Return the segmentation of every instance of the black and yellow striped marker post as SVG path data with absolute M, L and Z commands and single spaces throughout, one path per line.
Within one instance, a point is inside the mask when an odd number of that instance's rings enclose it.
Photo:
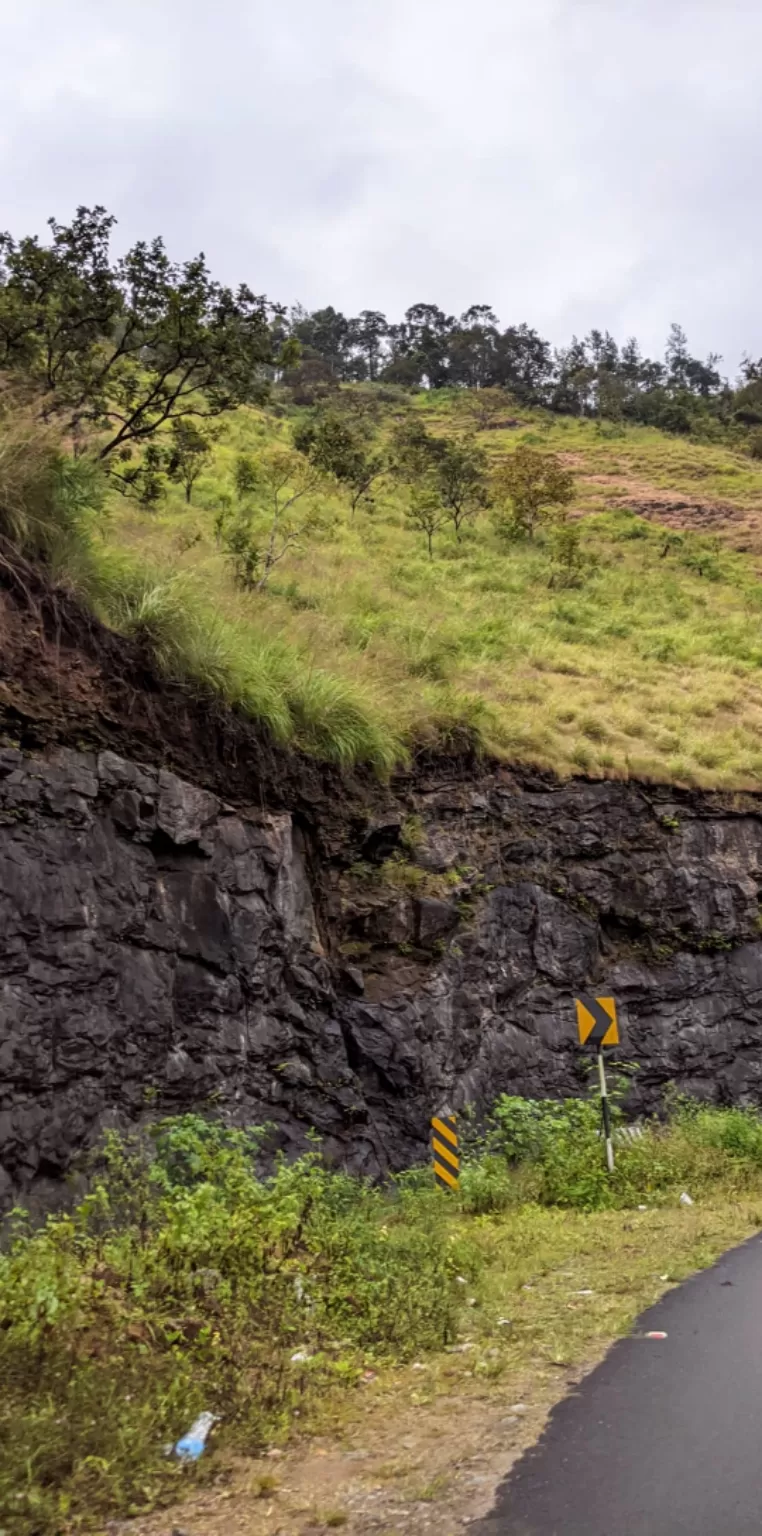
M 457 1191 L 459 1184 L 460 1157 L 455 1115 L 444 1115 L 432 1117 L 431 1126 L 431 1144 L 435 1178 L 440 1187 L 453 1191 Z

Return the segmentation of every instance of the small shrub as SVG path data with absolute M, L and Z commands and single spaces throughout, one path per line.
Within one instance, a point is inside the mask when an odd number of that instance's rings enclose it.
M 578 523 L 574 523 L 564 519 L 551 527 L 549 538 L 549 545 L 551 556 L 551 567 L 550 586 L 560 588 L 569 588 L 581 585 L 586 563 L 581 546 L 581 531 Z

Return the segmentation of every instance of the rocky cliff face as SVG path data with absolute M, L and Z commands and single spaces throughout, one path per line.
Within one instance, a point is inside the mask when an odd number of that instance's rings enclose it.
M 370 1173 L 409 1162 L 424 1153 L 429 1115 L 444 1104 L 489 1103 L 501 1090 L 543 1096 L 579 1091 L 585 1076 L 574 1033 L 574 990 L 594 987 L 618 997 L 623 1024 L 622 1059 L 639 1062 L 633 1107 L 655 1106 L 667 1082 L 714 1099 L 762 1101 L 762 943 L 758 905 L 762 879 L 762 807 L 751 797 L 708 796 L 618 783 L 568 782 L 499 770 L 445 778 L 435 765 L 382 791 L 325 800 L 310 819 L 285 809 L 240 812 L 170 772 L 136 764 L 108 750 L 90 754 L 59 747 L 37 756 L 5 747 L 0 755 L 0 1196 L 57 1179 L 106 1126 L 132 1124 L 148 1114 L 210 1107 L 247 1122 L 272 1122 L 275 1141 L 292 1149 L 315 1126 L 331 1156 Z

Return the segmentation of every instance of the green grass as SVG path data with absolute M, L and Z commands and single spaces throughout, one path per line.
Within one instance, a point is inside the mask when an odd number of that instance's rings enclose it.
M 593 1104 L 537 1105 L 514 1099 L 497 1103 L 491 1132 L 469 1155 L 459 1198 L 436 1190 L 430 1170 L 418 1168 L 382 1189 L 325 1168 L 314 1153 L 261 1179 L 254 1170 L 261 1132 L 234 1132 L 192 1116 L 165 1122 L 129 1140 L 110 1135 L 89 1193 L 69 1214 L 52 1216 L 35 1232 L 16 1214 L 0 1259 L 0 1519 L 9 1536 L 55 1536 L 61 1530 L 100 1529 L 110 1516 L 131 1515 L 172 1499 L 218 1468 L 212 1453 L 191 1472 L 164 1454 L 203 1409 L 221 1416 L 215 1442 L 225 1449 L 257 1454 L 266 1443 L 286 1439 L 297 1416 L 302 1427 L 324 1423 L 368 1371 L 393 1371 L 424 1355 L 447 1370 L 448 1348 L 463 1338 L 498 1349 L 468 1357 L 474 1379 L 490 1378 L 533 1357 L 567 1362 L 626 1326 L 654 1280 L 653 1258 L 678 1279 L 749 1229 L 749 1200 L 762 1199 L 762 1118 L 750 1112 L 711 1110 L 681 1103 L 668 1124 L 648 1126 L 641 1141 L 618 1146 L 616 1179 L 605 1174 Z M 647 1203 L 662 1234 L 622 1285 L 635 1244 L 622 1241 L 621 1210 L 645 1229 L 637 1208 Z M 611 1296 L 593 1325 L 564 1273 L 583 1266 Z M 703 1201 L 725 1213 L 705 1230 L 698 1219 Z M 677 1199 L 687 1184 L 698 1204 L 683 1214 Z M 531 1294 L 539 1278 L 549 1277 L 550 1294 Z M 674 1225 L 686 1214 L 690 1241 Z
M 465 731 L 488 751 L 562 772 L 650 778 L 705 785 L 756 786 L 762 783 L 762 591 L 751 559 L 693 535 L 665 555 L 662 530 L 623 510 L 606 507 L 606 490 L 585 475 L 636 474 L 681 493 L 738 497 L 738 505 L 762 501 L 762 470 L 729 448 L 679 441 L 642 427 L 609 439 L 590 423 L 529 420 L 524 430 L 483 433 L 485 444 L 495 458 L 526 438 L 569 453 L 577 468 L 585 566 L 580 584 L 568 590 L 554 586 L 551 553 L 547 543 L 501 546 L 485 513 L 459 546 L 447 532 L 437 537 L 434 561 L 404 521 L 403 493 L 389 479 L 381 483 L 372 506 L 351 516 L 342 493 L 323 498 L 329 526 L 282 562 L 265 594 L 239 591 L 212 531 L 221 496 L 230 494 L 235 455 L 289 435 L 289 422 L 242 410 L 230 423 L 189 510 L 174 489 L 155 513 L 115 502 L 109 537 L 134 556 L 171 571 L 212 598 L 224 634 L 254 635 L 256 648 L 286 648 L 299 675 L 315 666 L 320 682 L 358 700 L 359 737 L 335 756 L 366 756 L 389 764 L 400 744 L 457 744 Z M 296 708 L 280 728 L 311 750 L 323 750 L 317 725 L 327 705 L 320 695 L 310 718 Z M 418 402 L 435 431 L 452 430 L 457 420 L 448 401 Z
M 69 495 L 64 531 L 19 512 L 25 493 L 0 452 L 0 522 L 33 558 L 44 558 L 108 623 L 151 646 L 167 674 L 210 688 L 269 729 L 274 739 L 344 765 L 368 761 L 383 775 L 419 746 L 458 747 L 468 740 L 497 755 L 570 773 L 663 780 L 704 786 L 757 787 L 762 783 L 762 591 L 754 557 L 689 531 L 667 545 L 663 530 L 618 504 L 665 490 L 679 497 L 732 502 L 754 531 L 755 506 L 762 508 L 762 467 L 729 446 L 678 440 L 644 427 L 599 431 L 595 424 L 523 412 L 521 428 L 481 434 L 494 460 L 524 440 L 564 453 L 575 469 L 583 564 L 575 585 L 560 586 L 550 542 L 501 544 L 485 512 L 459 545 L 449 531 L 437 535 L 434 560 L 404 518 L 405 492 L 389 477 L 379 483 L 373 504 L 352 514 L 342 491 L 321 493 L 318 526 L 276 569 L 266 592 L 243 592 L 215 535 L 215 520 L 232 493 L 236 455 L 290 439 L 292 418 L 243 409 L 230 418 L 189 508 L 177 487 L 151 512 L 112 493 L 98 515 L 84 509 L 86 463 L 56 470 L 57 490 L 37 453 L 28 476 L 32 505 Z M 419 396 L 412 403 L 438 433 L 457 429 L 457 408 L 450 398 Z

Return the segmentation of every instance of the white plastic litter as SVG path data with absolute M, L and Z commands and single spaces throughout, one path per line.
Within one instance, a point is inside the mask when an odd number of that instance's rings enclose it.
M 693 1206 L 694 1202 L 693 1200 L 687 1192 L 683 1192 L 680 1196 L 679 1201 L 680 1205 L 687 1207 Z
M 307 1361 L 311 1358 L 309 1354 L 306 1350 L 299 1350 L 292 1354 L 291 1359 L 291 1363 L 302 1363 Z

